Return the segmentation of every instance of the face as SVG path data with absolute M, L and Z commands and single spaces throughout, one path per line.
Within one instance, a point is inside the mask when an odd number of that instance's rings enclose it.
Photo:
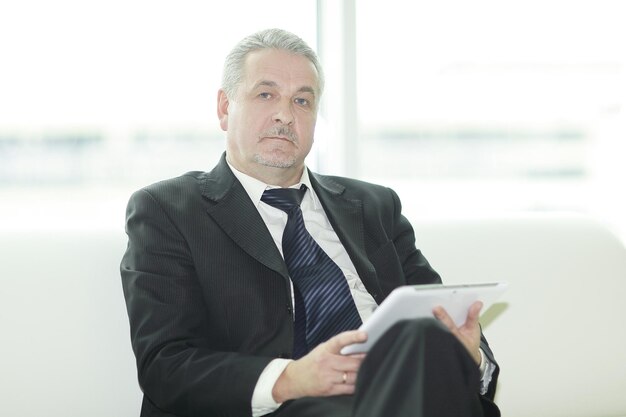
M 301 174 L 304 164 L 304 159 L 312 148 L 319 97 L 317 72 L 313 64 L 305 57 L 281 50 L 267 49 L 250 53 L 246 58 L 242 82 L 238 87 L 234 97 L 228 98 L 221 89 L 218 94 L 218 115 L 222 129 L 227 132 L 227 155 L 231 164 L 244 173 L 260 179 L 265 179 L 267 174 L 274 176 L 297 176 Z

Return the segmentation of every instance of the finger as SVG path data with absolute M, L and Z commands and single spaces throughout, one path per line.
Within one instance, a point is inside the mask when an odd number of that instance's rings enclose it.
M 339 385 L 335 385 L 334 388 L 332 395 L 350 395 L 354 394 L 355 390 L 355 385 L 353 384 L 341 384 Z
M 338 381 L 335 382 L 338 384 L 347 384 L 348 382 L 348 372 L 340 372 L 339 375 Z
M 346 380 L 345 384 L 350 385 L 355 385 L 358 373 L 356 372 L 347 372 L 346 375 Z
M 354 385 L 356 382 L 358 372 L 340 372 L 335 379 L 334 382 L 337 385 Z
M 357 373 L 363 361 L 363 358 L 355 358 L 341 355 L 333 365 L 333 367 L 336 371 L 343 372 L 350 372 Z
M 477 326 L 479 321 L 480 312 L 484 304 L 480 301 L 476 301 L 469 307 L 468 314 L 466 319 L 465 326 L 472 327 Z
M 365 354 L 351 355 L 344 355 L 340 353 L 333 353 L 327 351 L 326 354 L 329 354 L 327 363 L 330 369 L 334 372 L 342 373 L 345 372 L 358 372 L 363 361 L 365 357 Z
M 437 306 L 433 309 L 433 313 L 436 319 L 438 319 L 446 327 L 453 333 L 457 330 L 457 326 L 447 312 L 442 306 Z
M 350 357 L 352 358 L 356 358 L 362 360 L 366 357 L 367 354 L 365 353 L 354 353 L 350 354 L 345 354 L 344 356 Z
M 331 352 L 338 354 L 343 347 L 356 343 L 364 343 L 367 339 L 367 335 L 365 332 L 358 330 L 349 331 L 343 332 L 333 337 L 326 342 L 327 349 Z

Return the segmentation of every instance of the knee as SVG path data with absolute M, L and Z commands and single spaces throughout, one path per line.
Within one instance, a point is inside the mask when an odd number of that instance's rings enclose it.
M 403 346 L 412 346 L 413 348 L 425 351 L 436 350 L 447 350 L 447 347 L 452 348 L 459 342 L 456 338 L 440 321 L 433 318 L 420 318 L 416 319 L 402 320 L 393 325 L 383 336 L 387 344 L 393 344 L 397 343 Z
M 429 336 L 438 335 L 451 335 L 448 329 L 438 320 L 434 318 L 419 318 L 415 319 L 408 319 L 399 321 L 391 327 L 397 333 L 402 333 L 407 332 L 413 335 Z

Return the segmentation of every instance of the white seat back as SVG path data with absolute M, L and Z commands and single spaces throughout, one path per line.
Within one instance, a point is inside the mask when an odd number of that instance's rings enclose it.
M 497 401 L 506 417 L 544 416 L 559 417 L 601 417 L 626 415 L 626 301 L 626 250 L 621 242 L 598 222 L 579 216 L 541 216 L 537 215 L 490 219 L 445 220 L 415 223 L 417 244 L 446 283 L 508 281 L 511 285 L 498 304 L 493 306 L 481 319 L 485 333 L 501 366 Z

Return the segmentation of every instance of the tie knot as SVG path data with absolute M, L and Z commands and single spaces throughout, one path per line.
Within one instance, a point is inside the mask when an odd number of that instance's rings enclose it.
M 303 183 L 300 189 L 290 188 L 279 188 L 266 190 L 260 200 L 274 207 L 287 212 L 291 211 L 294 207 L 299 207 L 307 188 Z

